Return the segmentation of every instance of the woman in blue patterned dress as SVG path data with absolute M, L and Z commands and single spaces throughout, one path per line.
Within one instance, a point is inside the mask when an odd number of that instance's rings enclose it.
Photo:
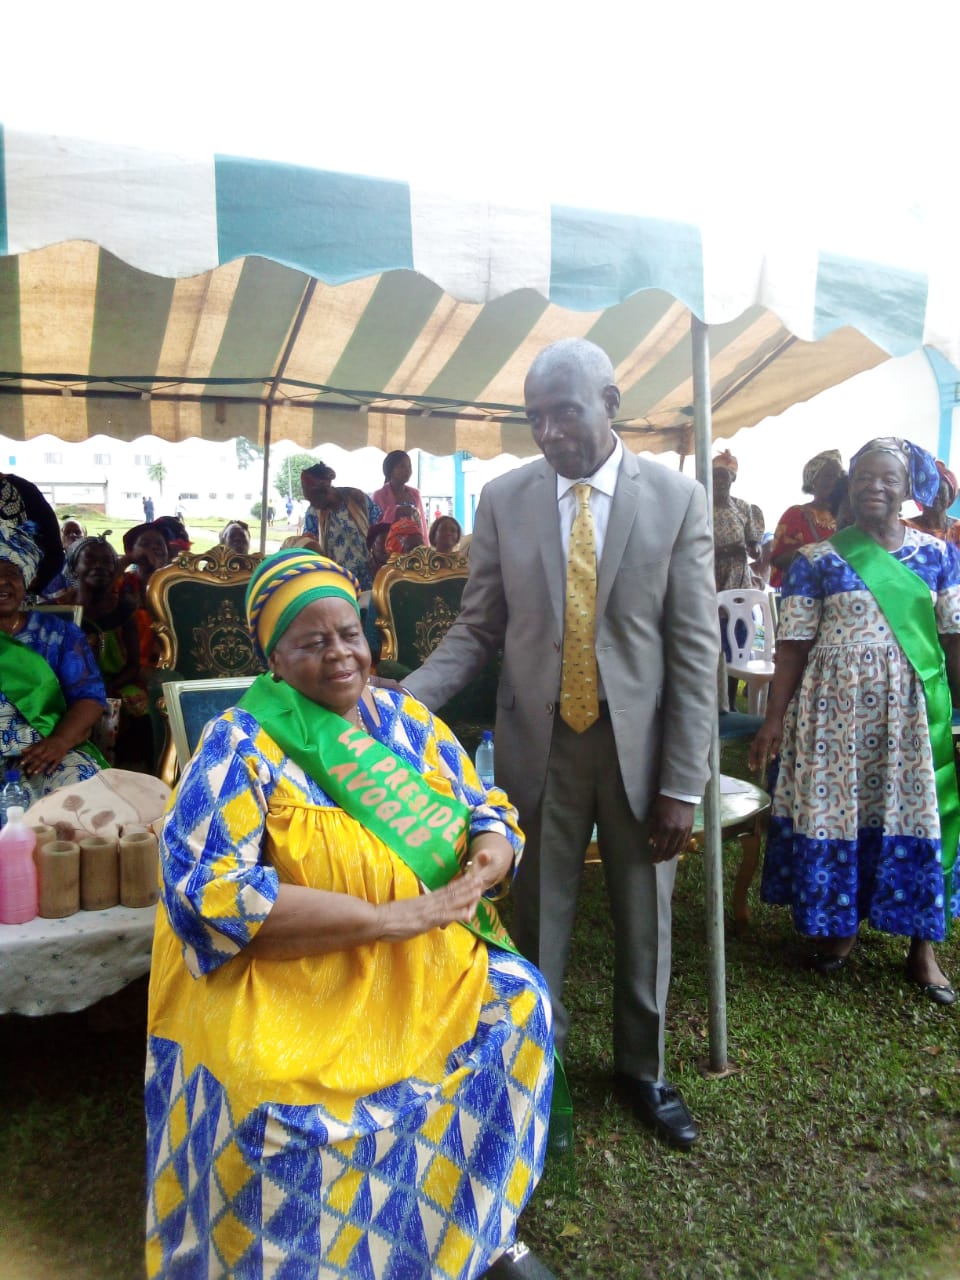
M 452 733 L 411 696 L 369 686 L 370 657 L 360 624 L 356 580 L 324 556 L 293 548 L 265 559 L 252 577 L 246 606 L 253 636 L 270 667 L 240 703 L 209 724 L 168 809 L 161 842 L 162 893 L 151 970 L 146 1098 L 148 1161 L 147 1269 L 149 1277 L 294 1277 L 298 1280 L 345 1276 L 374 1280 L 474 1280 L 512 1243 L 516 1219 L 541 1174 L 550 1108 L 552 1051 L 549 993 L 533 965 L 463 927 L 496 882 L 509 881 L 523 845 L 514 810 L 501 790 L 485 790 Z M 434 879 L 456 841 L 469 861 Z
M 775 674 L 764 723 L 751 750 L 751 766 L 759 769 L 780 750 L 761 888 L 763 901 L 792 906 L 797 931 L 818 941 L 808 963 L 823 974 L 845 967 L 862 919 L 878 930 L 911 938 L 906 964 L 907 977 L 937 1004 L 953 1004 L 957 998 L 936 958 L 932 944 L 945 938 L 948 917 L 960 915 L 960 894 L 952 872 L 957 836 L 956 778 L 949 739 L 950 694 L 960 704 L 960 560 L 955 549 L 899 520 L 900 504 L 911 496 L 924 503 L 940 483 L 933 459 L 923 450 L 895 438 L 872 440 L 852 459 L 848 484 L 855 525 L 830 539 L 801 549 L 784 577 Z M 925 643 L 933 659 L 917 664 L 930 678 L 923 682 L 912 662 Z
M 0 754 L 6 767 L 20 768 L 36 798 L 93 776 L 106 762 L 87 739 L 106 707 L 106 694 L 96 661 L 81 630 L 63 617 L 22 609 L 27 583 L 33 579 L 41 559 L 41 550 L 26 530 L 9 524 L 0 524 Z

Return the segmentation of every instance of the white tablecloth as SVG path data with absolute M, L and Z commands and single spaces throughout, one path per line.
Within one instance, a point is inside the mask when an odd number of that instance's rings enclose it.
M 62 919 L 36 919 L 23 925 L 0 925 L 0 1012 L 39 1015 L 78 1011 L 113 993 L 149 971 L 156 906 L 140 909 L 119 906 L 102 911 L 82 911 Z

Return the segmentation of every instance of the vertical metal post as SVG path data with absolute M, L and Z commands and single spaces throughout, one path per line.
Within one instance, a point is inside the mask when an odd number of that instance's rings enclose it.
M 265 407 L 264 447 L 262 481 L 261 508 L 260 539 L 259 548 L 261 555 L 265 554 L 269 481 L 269 467 L 272 425 L 272 400 L 267 400 Z
M 728 1064 L 726 1001 L 722 842 L 720 811 L 720 768 L 719 721 L 714 716 L 709 757 L 710 776 L 704 798 L 704 850 L 707 946 L 708 952 L 708 1016 L 710 1069 L 717 1072 L 725 1070 Z M 712 438 L 709 332 L 708 326 L 691 314 L 692 366 L 694 397 L 694 428 L 697 477 L 705 487 L 709 520 L 713 518 L 712 468 L 711 460 Z

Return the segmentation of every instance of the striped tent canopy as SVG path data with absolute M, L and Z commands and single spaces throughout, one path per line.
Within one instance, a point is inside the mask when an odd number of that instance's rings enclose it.
M 521 405 L 523 374 L 537 350 L 559 336 L 582 335 L 600 344 L 614 360 L 623 398 L 618 428 L 632 449 L 692 451 L 691 313 L 710 324 L 713 435 L 725 437 L 880 362 L 928 343 L 956 362 L 960 353 L 957 282 L 793 245 L 789 254 L 703 227 L 558 206 L 514 207 L 454 198 L 401 183 L 217 155 L 194 159 L 0 129 L 0 435 L 20 440 L 48 432 L 68 442 L 99 433 L 119 438 L 290 440 L 307 449 L 330 441 L 345 447 L 420 448 L 439 455 L 462 449 L 480 457 L 534 452 Z

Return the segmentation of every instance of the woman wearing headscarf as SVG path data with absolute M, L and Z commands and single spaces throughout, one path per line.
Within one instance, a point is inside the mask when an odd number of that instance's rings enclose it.
M 170 562 L 170 550 L 168 540 L 160 521 L 133 526 L 122 535 L 124 553 L 119 566 L 124 571 L 121 587 L 141 608 L 145 603 L 147 585 L 155 570 L 163 567 Z
M 388 557 L 392 557 L 409 552 L 425 544 L 424 534 L 417 520 L 411 517 L 399 517 L 391 526 L 385 538 L 384 546 Z
M 413 509 L 414 517 L 420 524 L 421 532 L 426 536 L 428 526 L 420 492 L 408 483 L 412 475 L 412 464 L 409 454 L 402 450 L 393 450 L 386 455 L 383 462 L 383 473 L 385 480 L 383 487 L 370 495 L 373 502 L 380 508 L 382 521 L 392 524 L 398 517 L 397 507 L 409 506 Z
M 61 538 L 64 554 L 64 563 L 59 573 L 47 583 L 43 593 L 43 599 L 50 601 L 57 601 L 66 603 L 66 595 L 71 585 L 66 573 L 66 556 L 72 546 L 77 542 L 87 536 L 84 526 L 75 518 L 67 517 L 60 525 Z
M 250 633 L 269 668 L 237 705 L 210 723 L 178 786 L 161 837 L 162 894 L 151 970 L 147 1083 L 149 1275 L 349 1275 L 375 1278 L 479 1276 L 513 1236 L 515 1220 L 541 1174 L 551 1084 L 550 997 L 536 969 L 492 940 L 504 937 L 487 896 L 510 882 L 522 845 L 514 810 L 501 790 L 484 791 L 469 759 L 447 728 L 409 695 L 368 685 L 370 658 L 358 617 L 356 580 L 331 559 L 295 548 L 269 557 L 254 571 L 246 597 Z
M 40 550 L 41 556 L 33 581 L 27 583 L 27 591 L 33 595 L 44 596 L 49 593 L 49 584 L 55 579 L 62 567 L 64 554 L 56 512 L 35 484 L 18 475 L 0 473 L 0 520 L 18 526 L 32 526 L 31 537 Z
M 835 487 L 843 474 L 842 459 L 838 449 L 824 450 L 807 461 L 802 471 L 802 492 L 812 495 L 811 501 L 789 507 L 782 515 L 775 530 L 771 555 L 770 586 L 780 590 L 784 573 L 801 547 L 830 538 L 837 528 L 837 520 L 830 507 Z
M 764 528 L 763 514 L 758 507 L 731 495 L 731 487 L 736 478 L 738 467 L 737 459 L 727 449 L 713 458 L 713 523 L 716 587 L 718 591 L 752 587 L 753 583 L 750 561 L 759 555 Z
M 135 600 L 120 590 L 119 557 L 104 535 L 79 539 L 66 553 L 65 572 L 69 586 L 59 598 L 60 602 L 80 604 L 83 610 L 81 625 L 102 674 L 108 696 L 120 701 L 120 720 L 116 760 L 142 763 L 150 759 L 152 744 L 149 720 L 148 682 L 152 667 L 142 662 L 142 625 L 149 627 L 149 619 L 140 620 Z
M 218 544 L 226 547 L 235 554 L 248 555 L 250 551 L 250 531 L 247 522 L 235 520 L 227 523 L 221 531 Z
M 57 615 L 22 609 L 28 583 L 34 579 L 43 554 L 26 529 L 0 522 L 0 753 L 6 766 L 20 768 L 37 797 L 93 776 L 107 762 L 87 739 L 106 707 L 104 684 L 83 633 L 76 625 Z
M 900 504 L 909 497 L 926 504 L 936 495 L 940 478 L 929 453 L 897 438 L 878 438 L 865 445 L 851 461 L 848 491 L 855 521 L 830 539 L 801 549 L 784 577 L 776 667 L 765 720 L 751 748 L 751 766 L 760 768 L 780 751 L 762 881 L 762 897 L 767 902 L 792 906 L 796 929 L 817 942 L 808 963 L 823 974 L 845 967 L 862 919 L 878 930 L 911 938 L 905 973 L 934 1002 L 951 1005 L 957 998 L 935 957 L 932 944 L 945 938 L 948 920 L 960 913 L 954 868 L 960 819 L 951 730 L 951 697 L 960 702 L 960 559 L 955 549 L 899 520 Z
M 933 501 L 928 504 L 921 504 L 921 515 L 905 522 L 910 525 L 954 545 L 960 546 L 960 521 L 947 515 L 947 511 L 956 499 L 958 492 L 958 484 L 956 474 L 937 458 L 936 465 L 940 479 L 939 488 Z

